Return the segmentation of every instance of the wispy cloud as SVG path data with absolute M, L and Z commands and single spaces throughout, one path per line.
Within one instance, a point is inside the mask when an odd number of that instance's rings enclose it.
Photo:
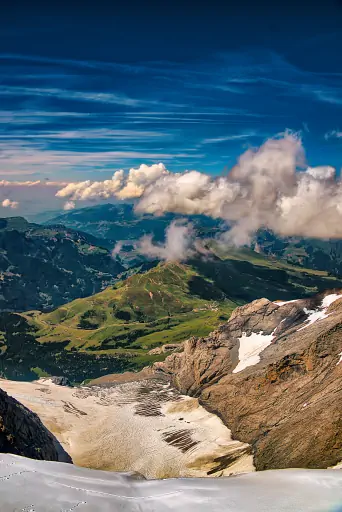
M 33 141 L 29 143 L 14 140 L 10 141 L 6 141 L 0 142 L 0 174 L 7 175 L 21 173 L 39 172 L 43 175 L 49 175 L 63 170 L 83 169 L 84 171 L 96 168 L 108 169 L 108 166 L 119 164 L 121 165 L 133 160 L 135 161 L 152 162 L 163 160 L 168 161 L 175 159 L 188 160 L 194 157 L 194 153 L 180 152 L 146 151 L 121 150 L 115 151 L 83 151 L 53 150 L 46 147 L 45 144 L 38 141 Z M 197 153 L 195 157 L 200 157 L 205 155 Z
M 336 139 L 342 138 L 342 131 L 337 130 L 333 130 L 326 133 L 325 133 L 324 137 L 327 141 L 328 140 L 332 138 L 338 138 Z
M 47 131 L 41 130 L 38 132 L 33 130 L 28 133 L 20 131 L 13 131 L 10 133 L 0 133 L 0 139 L 55 139 L 78 140 L 108 140 L 112 141 L 116 140 L 121 141 L 125 140 L 130 141 L 135 141 L 151 139 L 171 137 L 172 135 L 167 133 L 150 131 L 130 130 L 125 130 L 123 129 L 117 130 L 102 128 L 96 129 L 82 129 L 71 131 Z
M 57 88 L 29 87 L 16 86 L 0 85 L 0 95 L 11 96 L 33 96 L 57 98 L 65 100 L 74 101 L 92 102 L 108 104 L 120 105 L 128 107 L 141 107 L 155 105 L 168 105 L 171 107 L 181 107 L 184 105 L 165 102 L 160 102 L 157 100 L 148 100 L 131 98 L 121 93 L 107 92 L 98 92 L 70 90 Z
M 26 110 L 20 109 L 22 110 L 0 110 L 0 124 L 11 125 L 9 124 L 18 125 L 45 124 L 55 119 L 72 118 L 88 118 L 91 114 L 80 112 L 76 112 L 68 111 L 70 112 L 57 111 L 45 110 L 47 111 Z
M 263 136 L 255 132 L 248 132 L 250 133 L 234 134 L 220 137 L 203 139 L 201 144 L 214 144 L 223 142 L 240 140 L 247 139 L 253 137 L 259 137 Z

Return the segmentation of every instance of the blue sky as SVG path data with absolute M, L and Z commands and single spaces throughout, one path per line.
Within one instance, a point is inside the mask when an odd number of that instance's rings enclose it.
M 0 21 L 0 180 L 37 179 L 63 180 L 106 179 L 117 169 L 162 162 L 171 170 L 195 169 L 216 175 L 233 165 L 237 157 L 248 148 L 260 145 L 264 140 L 287 129 L 301 132 L 310 165 L 341 165 L 342 131 L 342 3 L 326 1 L 322 7 L 291 1 L 281 6 L 247 2 L 223 6 L 218 2 L 188 2 L 185 7 L 178 3 L 131 3 L 126 7 L 108 6 L 100 1 L 82 5 L 71 0 L 53 5 L 18 3 L 5 9 Z

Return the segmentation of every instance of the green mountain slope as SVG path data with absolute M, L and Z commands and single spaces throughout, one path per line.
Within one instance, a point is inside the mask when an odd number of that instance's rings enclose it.
M 76 381 L 130 368 L 139 368 L 161 357 L 147 354 L 151 348 L 170 342 L 180 342 L 192 335 L 205 335 L 228 318 L 236 304 L 226 298 L 222 291 L 209 281 L 201 277 L 190 266 L 175 264 L 161 264 L 143 274 L 137 274 L 88 298 L 75 300 L 49 313 L 29 312 L 25 314 L 0 314 L 0 329 L 2 333 L 0 367 L 2 374 L 12 378 L 33 378 L 42 371 L 46 374 L 63 374 Z M 197 294 L 191 292 L 192 285 L 196 280 Z
M 0 219 L 0 310 L 17 311 L 23 311 L 29 309 L 50 309 L 75 298 L 89 295 L 100 290 L 110 283 L 124 269 L 119 262 L 113 261 L 108 250 L 101 246 L 101 241 L 90 235 L 62 227 L 47 227 L 29 223 L 21 217 Z
M 0 313 L 0 352 L 0 372 L 10 378 L 34 379 L 37 375 L 50 374 L 64 375 L 76 382 L 130 369 L 139 369 L 148 364 L 164 358 L 166 354 L 149 354 L 150 350 L 168 343 L 178 343 L 193 335 L 204 336 L 228 319 L 231 312 L 236 306 L 257 298 L 265 296 L 271 299 L 292 299 L 306 296 L 323 289 L 342 287 L 342 282 L 321 272 L 309 271 L 278 262 L 276 267 L 268 260 L 246 249 L 209 260 L 194 260 L 185 265 L 174 263 L 160 264 L 144 273 L 134 275 L 90 297 L 75 300 L 49 313 L 29 312 L 24 314 Z
M 293 237 L 283 238 L 277 237 L 274 233 L 264 230 L 256 234 L 253 246 L 259 251 L 264 254 L 293 264 L 309 268 L 326 271 L 333 275 L 342 276 L 342 240 L 324 240 Z

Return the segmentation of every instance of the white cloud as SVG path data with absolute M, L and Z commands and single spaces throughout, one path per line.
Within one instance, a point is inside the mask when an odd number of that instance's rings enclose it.
M 201 214 L 222 219 L 231 227 L 223 238 L 225 243 L 229 241 L 238 244 L 246 243 L 253 232 L 262 227 L 268 227 L 283 236 L 295 235 L 322 238 L 342 238 L 342 182 L 332 166 L 307 167 L 304 150 L 300 136 L 290 133 L 286 133 L 268 140 L 257 149 L 249 149 L 242 154 L 237 163 L 225 176 L 216 177 L 194 170 L 173 173 L 162 163 L 149 165 L 143 164 L 126 172 L 122 169 L 115 172 L 112 178 L 101 181 L 86 180 L 81 182 L 61 183 L 50 181 L 0 181 L 0 188 L 6 188 L 8 196 L 15 192 L 17 199 L 22 203 L 25 189 L 30 189 L 30 197 L 48 196 L 48 190 L 58 198 L 68 202 L 116 199 L 136 199 L 136 210 L 140 212 L 160 215 L 166 212 L 172 212 L 186 215 Z
M 192 224 L 186 224 L 185 221 L 173 221 L 166 230 L 165 235 L 165 244 L 154 244 L 152 240 L 152 236 L 145 236 L 140 239 L 137 248 L 140 253 L 150 258 L 155 258 L 168 261 L 181 261 L 190 257 L 194 250 L 194 234 Z
M 11 199 L 6 198 L 6 199 L 2 201 L 2 207 L 7 208 L 16 209 L 18 207 L 19 203 L 15 201 L 9 200 Z
M 75 208 L 75 202 L 73 201 L 69 201 L 65 202 L 65 203 L 63 207 L 64 210 L 67 211 L 71 210 Z
M 262 227 L 267 227 L 284 236 L 297 235 L 312 237 L 342 237 L 342 185 L 332 166 L 310 167 L 306 166 L 304 150 L 300 136 L 290 133 L 286 133 L 281 136 L 268 140 L 257 149 L 249 149 L 239 158 L 238 162 L 227 175 L 218 178 L 193 170 L 180 173 L 172 173 L 162 164 L 149 166 L 143 165 L 136 169 L 131 169 L 127 175 L 122 170 L 115 173 L 112 180 L 106 180 L 102 182 L 85 182 L 70 184 L 58 192 L 57 196 L 77 200 L 114 197 L 125 198 L 140 198 L 136 207 L 137 211 L 154 214 L 169 212 L 185 214 L 202 214 L 222 219 L 232 226 L 225 236 L 225 241 L 229 240 L 237 244 L 245 244 L 253 232 Z
M 77 200 L 88 200 L 98 198 L 107 199 L 116 195 L 122 187 L 124 175 L 124 171 L 120 170 L 115 172 L 111 180 L 98 181 L 92 182 L 89 180 L 81 182 L 71 183 L 56 193 L 56 197 L 69 197 L 72 201 Z
M 245 133 L 233 135 L 224 136 L 215 138 L 209 138 L 202 140 L 202 144 L 212 144 L 230 141 L 238 140 L 242 140 L 259 135 L 255 132 L 248 132 L 250 133 Z
M 165 167 L 163 163 L 155 164 L 149 166 L 143 164 L 137 169 L 133 168 L 129 171 L 125 186 L 121 189 L 117 195 L 120 199 L 130 198 L 141 197 L 147 187 L 151 184 L 155 182 L 162 176 L 168 174 L 168 172 Z

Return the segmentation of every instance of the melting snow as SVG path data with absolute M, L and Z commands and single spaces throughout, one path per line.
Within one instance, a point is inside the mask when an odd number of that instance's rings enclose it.
M 318 309 L 314 310 L 308 310 L 307 308 L 303 308 L 303 310 L 308 316 L 306 325 L 305 325 L 297 330 L 298 331 L 302 330 L 319 320 L 324 319 L 330 315 L 326 312 L 330 305 L 338 299 L 342 297 L 342 294 L 330 294 L 325 297 L 322 301 L 321 305 Z
M 260 360 L 260 354 L 266 347 L 270 345 L 274 337 L 275 337 L 273 333 L 269 335 L 264 335 L 262 330 L 258 333 L 252 333 L 248 337 L 245 332 L 239 339 L 240 344 L 239 347 L 239 361 L 238 365 L 234 368 L 233 373 L 237 373 L 241 371 L 250 366 L 257 364 Z

